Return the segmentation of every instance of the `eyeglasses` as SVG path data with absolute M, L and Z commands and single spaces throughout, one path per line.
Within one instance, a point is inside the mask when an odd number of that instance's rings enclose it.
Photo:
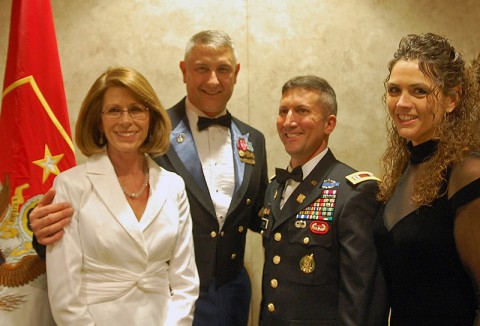
M 104 109 L 102 112 L 106 118 L 114 120 L 118 119 L 122 116 L 124 112 L 128 112 L 129 115 L 132 119 L 137 120 L 145 120 L 147 117 L 149 110 L 149 108 L 138 105 L 133 105 L 123 109 L 121 107 L 115 106 L 108 108 Z

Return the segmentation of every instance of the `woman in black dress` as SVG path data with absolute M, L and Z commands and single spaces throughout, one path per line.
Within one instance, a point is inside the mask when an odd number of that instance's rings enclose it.
M 467 67 L 461 54 L 443 37 L 429 33 L 422 35 L 409 35 L 403 38 L 389 66 L 390 73 L 385 82 L 386 92 L 384 98 L 388 111 L 388 146 L 382 158 L 382 181 L 378 198 L 385 203 L 375 222 L 375 240 L 381 265 L 387 282 L 391 309 L 391 325 L 474 325 L 479 301 L 478 286 L 480 282 L 480 139 L 478 131 L 480 127 L 480 103 L 478 87 L 471 67 Z

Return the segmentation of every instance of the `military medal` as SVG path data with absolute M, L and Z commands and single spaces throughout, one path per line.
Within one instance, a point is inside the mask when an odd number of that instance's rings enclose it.
M 327 222 L 321 221 L 313 221 L 312 223 L 311 221 L 310 228 L 311 232 L 318 234 L 326 234 L 329 230 L 329 225 Z
M 327 179 L 323 181 L 322 186 L 323 189 L 331 189 L 340 185 L 340 183 L 330 179 Z
M 324 190 L 324 193 L 312 203 L 299 212 L 296 216 L 297 219 L 316 220 L 321 220 L 332 221 L 334 212 L 336 198 L 336 194 L 327 193 L 333 190 Z
M 322 188 L 320 196 L 312 203 L 299 212 L 296 216 L 297 219 L 310 220 L 317 220 L 332 221 L 334 214 L 334 209 L 336 204 L 336 200 L 338 189 L 332 189 L 338 187 L 340 183 L 330 179 L 325 179 L 322 184 Z M 299 198 L 296 199 L 299 201 Z
M 302 257 L 300 261 L 300 270 L 303 272 L 308 274 L 313 272 L 315 268 L 315 262 L 313 256 L 313 252 L 312 254 Z
M 244 163 L 252 165 L 255 165 L 256 162 L 255 159 L 254 151 L 252 143 L 248 141 L 243 137 L 240 137 L 237 141 L 237 149 L 240 160 Z
M 306 221 L 302 220 L 296 220 L 295 223 L 295 227 L 298 228 L 306 228 Z

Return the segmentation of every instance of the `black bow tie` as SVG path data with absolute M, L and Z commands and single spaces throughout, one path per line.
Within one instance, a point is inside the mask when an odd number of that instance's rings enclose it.
M 199 131 L 201 131 L 211 126 L 212 125 L 218 125 L 223 126 L 229 128 L 231 124 L 231 114 L 227 111 L 226 115 L 221 116 L 217 118 L 214 118 L 198 117 L 198 123 L 197 123 Z
M 278 168 L 276 168 L 276 180 L 281 184 L 285 184 L 288 179 L 293 179 L 294 181 L 301 182 L 303 179 L 303 172 L 301 166 L 298 166 L 295 168 L 290 172 L 286 170 Z

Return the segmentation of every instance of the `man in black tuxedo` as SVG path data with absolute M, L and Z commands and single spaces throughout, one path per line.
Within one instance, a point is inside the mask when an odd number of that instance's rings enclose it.
M 265 259 L 262 287 L 263 291 L 260 322 L 263 326 L 300 325 L 387 325 L 387 310 L 384 281 L 379 268 L 372 233 L 373 223 L 378 207 L 375 197 L 378 179 L 368 172 L 358 172 L 336 159 L 328 146 L 328 139 L 336 124 L 337 105 L 335 92 L 325 79 L 314 76 L 301 76 L 289 80 L 283 87 L 277 123 L 278 134 L 291 158 L 287 171 L 278 169 L 275 177 L 268 187 L 262 212 Z
M 159 165 L 180 175 L 184 179 L 192 215 L 195 257 L 200 279 L 200 294 L 196 304 L 193 325 L 224 326 L 247 325 L 251 295 L 251 283 L 243 264 L 247 229 L 260 232 L 260 220 L 258 213 L 262 205 L 268 181 L 267 176 L 265 141 L 263 134 L 232 116 L 227 110 L 227 104 L 232 94 L 240 66 L 233 43 L 226 32 L 207 30 L 195 34 L 187 43 L 184 60 L 179 63 L 188 95 L 167 111 L 172 121 L 171 145 L 168 153 L 155 159 Z M 63 230 L 73 212 L 68 203 L 49 204 L 55 193 L 51 189 L 39 203 L 30 216 L 31 225 L 36 237 L 33 241 L 37 251 L 41 249 L 36 240 L 43 245 L 50 244 L 61 238 Z
M 264 136 L 257 130 L 230 115 L 226 108 L 232 93 L 240 67 L 233 44 L 229 36 L 223 32 L 207 30 L 193 35 L 187 45 L 184 61 L 179 63 L 188 95 L 168 111 L 172 122 L 171 147 L 167 154 L 156 158 L 159 165 L 182 176 L 185 182 L 192 214 L 196 264 L 199 270 L 201 291 L 195 307 L 194 325 L 247 325 L 248 315 L 251 293 L 250 281 L 243 265 L 247 228 L 260 232 L 258 212 L 261 208 L 268 180 L 267 176 L 265 142 Z

